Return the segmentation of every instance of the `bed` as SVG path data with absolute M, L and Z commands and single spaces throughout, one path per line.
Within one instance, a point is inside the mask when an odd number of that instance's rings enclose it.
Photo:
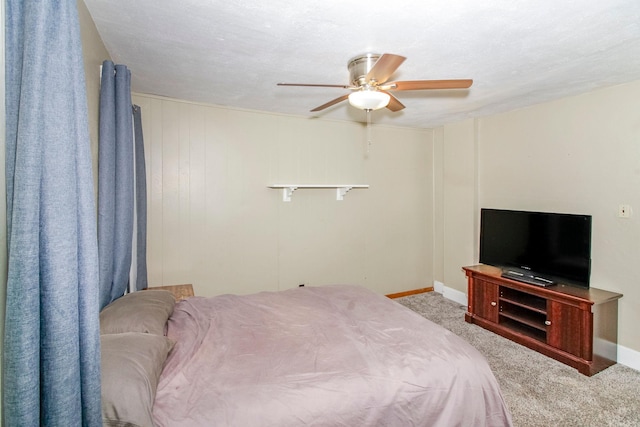
M 103 397 L 103 417 L 106 425 L 154 425 L 158 427 L 239 426 L 510 426 L 511 419 L 497 383 L 484 357 L 472 346 L 454 334 L 385 297 L 359 286 L 336 285 L 243 295 L 224 295 L 211 298 L 194 297 L 172 304 L 173 297 L 166 291 L 142 291 L 123 297 L 106 307 L 101 314 Z M 151 321 L 127 318 L 146 317 L 141 304 L 156 297 L 162 299 L 153 306 L 160 314 Z M 123 368 L 133 359 L 138 368 L 129 371 Z M 145 351 L 144 364 L 137 361 Z M 115 347 L 111 341 L 124 340 Z

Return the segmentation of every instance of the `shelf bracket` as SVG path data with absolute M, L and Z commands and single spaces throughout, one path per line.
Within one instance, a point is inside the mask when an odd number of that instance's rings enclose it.
M 349 191 L 354 187 L 349 186 L 346 186 L 342 187 L 338 187 L 336 190 L 336 200 L 340 201 L 345 199 L 344 198 L 344 197 L 348 191 Z
M 336 200 L 340 201 L 343 200 L 346 193 L 355 188 L 365 189 L 370 187 L 368 185 L 346 184 L 340 184 L 336 185 L 332 184 L 275 184 L 267 187 L 277 189 L 282 189 L 282 198 L 284 202 L 290 202 L 292 198 L 293 192 L 299 189 L 336 189 Z
M 294 191 L 297 190 L 298 187 L 294 186 L 289 186 L 291 187 L 283 187 L 283 201 L 288 202 L 290 202 Z

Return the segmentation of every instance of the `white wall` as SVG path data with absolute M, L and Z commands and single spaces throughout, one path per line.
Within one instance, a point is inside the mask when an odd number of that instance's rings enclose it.
M 465 282 L 453 273 L 465 263 L 477 262 L 478 222 L 477 213 L 481 207 L 488 207 L 589 214 L 593 216 L 592 259 L 591 284 L 595 287 L 622 293 L 624 297 L 619 302 L 619 345 L 640 352 L 640 310 L 640 288 L 635 268 L 640 258 L 640 81 L 485 118 L 444 126 L 444 134 L 451 136 L 453 155 L 444 157 L 445 168 L 475 168 L 475 182 L 472 171 L 459 171 L 445 178 L 444 187 L 446 216 L 450 225 L 445 230 L 445 247 L 456 248 L 462 253 L 455 257 L 449 249 L 445 254 L 446 285 L 461 291 L 466 291 Z M 618 204 L 628 204 L 636 209 L 631 218 L 623 219 L 617 217 Z M 474 147 L 478 150 L 474 167 L 470 157 Z M 477 207 L 466 202 L 476 193 Z M 475 224 L 470 230 L 470 221 Z
M 476 257 L 475 245 L 470 245 L 475 234 L 476 225 L 475 221 L 477 208 L 476 167 L 477 160 L 474 120 L 467 120 L 462 122 L 451 124 L 444 127 L 444 148 L 442 153 L 443 173 L 443 232 L 444 236 L 443 253 L 444 264 L 443 277 L 444 283 L 449 287 L 464 292 L 466 288 L 466 278 L 461 268 L 463 266 L 473 264 Z
M 100 67 L 103 61 L 111 58 L 105 47 L 93 21 L 83 0 L 78 0 L 77 3 L 81 36 L 83 48 L 83 59 L 85 71 L 85 77 L 87 97 L 89 132 L 91 144 L 92 158 L 94 177 L 94 186 L 97 200 L 98 145 L 99 111 Z
M 373 142 L 368 153 L 364 125 L 230 109 L 136 94 L 134 102 L 142 107 L 148 181 L 148 268 L 150 285 L 192 283 L 198 296 L 285 289 L 302 284 L 359 283 L 382 294 L 432 286 L 433 232 L 432 204 L 433 200 L 433 131 L 375 126 L 373 133 Z M 368 184 L 371 188 L 350 190 L 343 201 L 336 201 L 335 190 L 296 190 L 291 202 L 283 202 L 281 191 L 266 187 L 276 184 Z

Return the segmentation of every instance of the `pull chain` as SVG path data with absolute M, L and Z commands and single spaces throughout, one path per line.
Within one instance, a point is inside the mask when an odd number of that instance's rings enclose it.
M 369 155 L 372 142 L 372 136 L 371 115 L 371 110 L 367 108 L 366 112 L 367 126 L 367 131 L 366 129 L 367 135 L 367 152 L 366 150 L 367 155 Z

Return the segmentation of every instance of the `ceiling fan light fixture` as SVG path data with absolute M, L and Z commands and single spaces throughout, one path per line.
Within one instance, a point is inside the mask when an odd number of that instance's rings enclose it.
M 360 90 L 352 93 L 348 96 L 349 102 L 354 107 L 364 110 L 377 110 L 386 107 L 390 100 L 390 96 L 386 93 L 374 90 Z
M 443 89 L 468 89 L 473 83 L 473 79 L 433 80 L 389 81 L 398 68 L 406 58 L 402 56 L 388 53 L 380 54 L 367 53 L 353 58 L 347 63 L 350 79 L 349 85 L 324 84 L 278 83 L 278 85 L 289 86 L 330 87 L 348 89 L 354 91 L 350 94 L 344 94 L 309 111 L 318 112 L 348 99 L 351 106 L 367 111 L 377 110 L 385 107 L 394 113 L 405 108 L 399 99 L 386 91 L 409 91 Z

